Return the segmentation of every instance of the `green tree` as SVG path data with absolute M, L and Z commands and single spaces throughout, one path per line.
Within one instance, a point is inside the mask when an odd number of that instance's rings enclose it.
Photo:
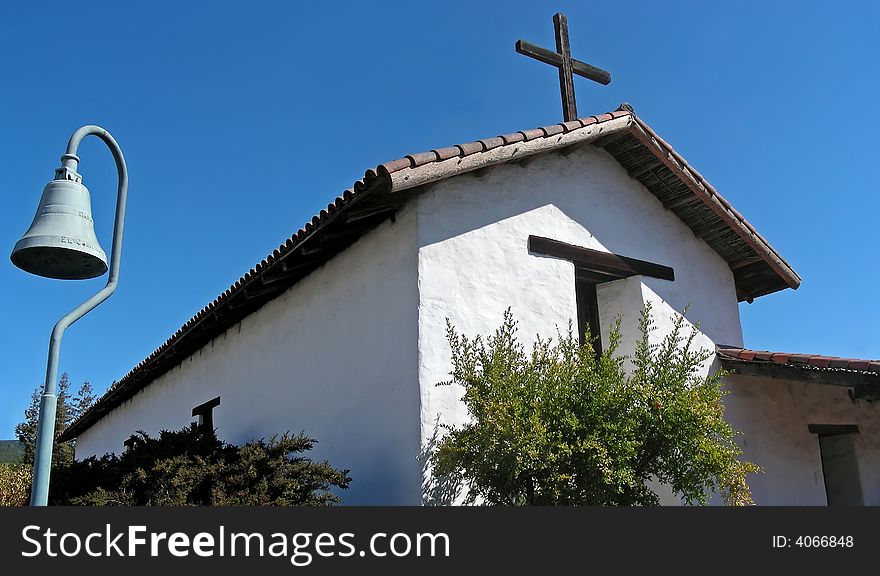
M 65 429 L 71 425 L 83 415 L 96 401 L 97 397 L 89 381 L 85 381 L 77 391 L 76 395 L 69 403 L 67 419 L 65 423 Z
M 62 443 L 57 443 L 57 438 L 83 413 L 95 402 L 95 397 L 91 384 L 87 381 L 82 384 L 77 391 L 76 396 L 71 396 L 70 389 L 70 381 L 68 373 L 64 371 L 57 386 L 57 399 L 55 423 L 55 442 L 53 450 L 52 463 L 53 469 L 60 465 L 66 465 L 74 460 L 74 442 Z M 30 465 L 34 463 L 41 395 L 40 388 L 35 388 L 30 404 L 24 414 L 25 420 L 15 426 L 15 433 L 18 440 L 24 444 L 24 452 L 23 463 Z
M 509 310 L 493 337 L 469 339 L 447 324 L 448 338 L 452 351 L 452 379 L 442 385 L 461 384 L 471 422 L 461 427 L 450 427 L 430 458 L 435 477 L 459 482 L 468 489 L 466 502 L 507 505 L 658 505 L 660 499 L 650 487 L 651 480 L 668 484 L 687 503 L 705 504 L 712 492 L 720 493 L 727 504 L 751 504 L 746 475 L 759 469 L 753 464 L 740 460 L 741 452 L 734 439 L 736 433 L 723 417 L 721 372 L 701 377 L 698 367 L 712 355 L 708 350 L 694 350 L 695 329 L 684 335 L 682 316 L 677 318 L 672 329 L 659 343 L 650 343 L 649 335 L 655 330 L 648 306 L 640 317 L 641 336 L 632 359 L 632 371 L 624 370 L 625 357 L 616 354 L 621 340 L 619 317 L 605 351 L 597 358 L 590 344 L 580 345 L 571 328 L 554 342 L 539 339 L 529 355 L 516 338 L 516 324 Z
M 331 492 L 332 487 L 346 489 L 351 481 L 347 470 L 337 470 L 325 462 L 315 462 L 301 455 L 313 447 L 315 441 L 303 435 L 284 435 L 236 446 L 218 440 L 215 433 L 195 424 L 178 431 L 162 431 L 156 439 L 142 432 L 131 437 L 122 455 L 109 454 L 99 458 L 93 457 L 64 466 L 54 473 L 49 502 L 54 504 L 103 505 L 328 505 L 339 502 L 339 497 Z

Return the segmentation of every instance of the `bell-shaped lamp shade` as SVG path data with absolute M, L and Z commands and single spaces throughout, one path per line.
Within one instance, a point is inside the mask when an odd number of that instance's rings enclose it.
M 88 279 L 103 275 L 108 270 L 106 254 L 101 247 L 95 234 L 89 191 L 83 184 L 71 180 L 59 179 L 51 181 L 44 189 L 36 215 L 30 228 L 16 244 L 11 255 L 12 262 L 18 267 L 35 275 L 57 279 Z

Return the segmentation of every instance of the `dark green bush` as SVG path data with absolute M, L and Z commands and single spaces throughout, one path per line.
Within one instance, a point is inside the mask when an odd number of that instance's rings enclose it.
M 338 470 L 325 463 L 314 462 L 300 454 L 311 449 L 315 441 L 303 435 L 286 434 L 237 446 L 220 441 L 214 432 L 194 424 L 179 431 L 162 431 L 156 439 L 142 432 L 131 437 L 122 456 L 110 455 L 89 458 L 55 469 L 51 484 L 50 503 L 81 505 L 283 505 L 330 505 L 339 502 L 339 497 L 331 492 L 332 488 L 346 489 L 350 481 L 347 470 Z

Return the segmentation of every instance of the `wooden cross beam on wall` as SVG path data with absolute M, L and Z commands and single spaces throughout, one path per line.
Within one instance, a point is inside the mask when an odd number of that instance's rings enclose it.
M 213 415 L 213 409 L 220 405 L 220 398 L 219 396 L 192 409 L 192 416 L 194 417 L 198 416 L 199 419 L 198 424 L 206 431 L 210 432 L 214 430 Z
M 558 68 L 564 118 L 566 122 L 578 118 L 573 81 L 573 73 L 605 85 L 611 83 L 611 76 L 609 72 L 572 58 L 571 59 L 567 20 L 564 14 L 558 13 L 553 16 L 556 40 L 556 52 L 534 45 L 523 40 L 517 40 L 515 47 L 517 52 Z

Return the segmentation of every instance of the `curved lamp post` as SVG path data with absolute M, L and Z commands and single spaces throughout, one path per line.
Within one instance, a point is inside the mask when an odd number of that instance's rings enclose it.
M 127 193 L 128 176 L 124 157 L 117 143 L 107 131 L 97 126 L 89 125 L 76 130 L 68 142 L 66 153 L 61 158 L 62 166 L 56 170 L 55 179 L 45 187 L 35 218 L 30 228 L 16 244 L 11 255 L 12 262 L 21 269 L 39 276 L 58 279 L 86 279 L 101 276 L 108 270 L 105 253 L 101 248 L 95 235 L 89 193 L 77 171 L 79 161 L 76 152 L 81 140 L 88 135 L 96 135 L 108 146 L 115 160 L 118 173 L 118 192 L 108 280 L 106 286 L 58 321 L 51 334 L 45 383 L 41 399 L 30 505 L 45 506 L 47 501 L 54 437 L 57 399 L 56 386 L 61 340 L 66 329 L 109 297 L 117 289 Z

